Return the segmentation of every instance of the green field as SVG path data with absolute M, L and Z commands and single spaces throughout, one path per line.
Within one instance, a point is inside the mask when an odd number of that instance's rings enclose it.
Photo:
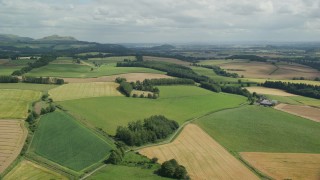
M 32 180 L 38 180 L 42 179 L 53 180 L 66 180 L 67 178 L 61 175 L 50 170 L 35 164 L 29 161 L 23 160 L 12 170 L 2 179 L 7 180 L 15 180 L 19 179 Z
M 14 89 L 29 90 L 40 91 L 45 92 L 56 87 L 58 87 L 58 85 L 46 84 L 39 84 L 23 83 L 1 83 L 0 85 L 0 89 Z
M 163 72 L 147 68 L 133 67 L 116 67 L 114 63 L 111 64 L 103 65 L 97 68 L 94 68 L 92 72 L 91 69 L 92 67 L 86 65 L 70 64 L 49 64 L 49 65 L 34 69 L 25 75 L 28 76 L 33 76 L 54 77 L 72 77 L 76 78 L 97 77 L 104 76 L 121 74 L 130 73 L 151 73 L 166 74 Z
M 13 71 L 18 70 L 19 70 L 23 67 L 26 66 L 29 62 L 33 62 L 35 60 L 13 60 L 6 62 L 2 64 L 0 64 L 0 75 L 11 75 Z
M 221 76 L 218 75 L 211 69 L 200 67 L 193 66 L 191 67 L 193 71 L 200 75 L 208 76 L 210 78 L 217 82 L 225 82 L 236 83 L 238 82 L 238 78 L 234 78 Z M 242 81 L 245 82 L 247 81 Z
M 93 164 L 102 160 L 108 154 L 111 149 L 111 147 L 107 142 L 103 140 L 83 126 L 76 122 L 74 118 L 69 115 L 59 111 L 54 112 L 43 116 L 40 120 L 39 126 L 34 136 L 31 146 L 31 150 L 37 154 L 61 165 L 69 168 L 76 171 L 80 171 L 85 168 Z
M 11 75 L 13 71 L 18 70 L 19 70 L 24 66 L 4 66 L 0 65 L 0 75 Z
M 133 56 L 114 56 L 112 57 L 96 58 L 90 58 L 85 62 L 95 62 L 100 64 L 105 63 L 109 64 L 110 63 L 114 63 L 121 62 L 125 59 L 132 60 L 130 61 L 134 61 L 137 59 Z
M 141 180 L 139 179 L 162 180 L 168 179 L 170 178 L 165 178 L 154 174 L 154 171 L 160 168 L 160 164 L 149 164 L 152 166 L 147 168 L 146 166 L 148 166 L 150 161 L 150 159 L 134 153 L 135 152 L 130 152 L 126 153 L 124 158 L 120 165 L 108 165 L 95 173 L 88 179 L 93 180 L 108 179 L 113 180 L 124 179 Z M 145 164 L 146 165 L 141 165 L 141 164 Z
M 248 60 L 244 60 L 238 59 L 234 60 L 228 59 L 229 60 L 222 59 L 218 59 L 220 60 L 204 60 L 200 61 L 199 65 L 200 64 L 205 65 L 218 65 L 230 63 L 241 62 L 248 62 Z
M 84 118 L 90 123 L 97 127 L 104 129 L 107 133 L 114 134 L 118 125 L 125 125 L 129 122 L 146 118 L 152 115 L 163 115 L 170 119 L 175 120 L 181 124 L 186 121 L 196 117 L 198 117 L 210 112 L 226 108 L 234 107 L 246 101 L 245 97 L 235 95 L 220 93 L 216 93 L 193 86 L 159 86 L 160 92 L 160 98 L 156 99 L 117 97 L 104 97 L 83 99 L 59 102 L 63 107 L 75 114 L 79 115 Z
M 0 89 L 0 119 L 6 119 L 4 118 L 11 119 L 23 119 L 27 117 L 28 109 L 29 105 L 33 102 L 39 99 L 40 99 L 41 93 L 42 92 L 36 91 L 27 90 L 9 89 Z
M 91 97 L 108 96 L 122 96 L 122 95 L 117 89 L 119 86 L 119 84 L 112 82 L 94 82 L 90 83 L 78 83 L 66 84 L 53 89 L 49 91 L 50 97 L 55 101 L 61 101 L 74 99 L 78 99 Z
M 206 132 L 231 152 L 274 152 L 281 153 L 279 152 L 292 153 L 320 153 L 320 143 L 319 139 L 320 131 L 320 124 L 316 122 L 301 118 L 290 114 L 275 110 L 271 108 L 258 106 L 242 106 L 244 107 L 229 110 L 221 111 L 200 119 L 197 122 Z
M 311 106 L 320 107 L 320 100 L 312 98 L 310 98 L 302 96 L 284 96 L 270 95 L 266 95 L 269 99 L 276 100 L 277 100 L 282 103 L 290 104 L 295 105 L 306 105 Z

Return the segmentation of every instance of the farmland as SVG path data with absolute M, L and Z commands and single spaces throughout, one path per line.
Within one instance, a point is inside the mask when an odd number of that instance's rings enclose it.
M 0 89 L 12 89 L 29 90 L 40 91 L 45 92 L 53 88 L 58 87 L 57 85 L 47 84 L 37 84 L 21 83 L 1 83 Z
M 129 82 L 142 81 L 146 79 L 150 79 L 169 78 L 173 78 L 173 77 L 165 75 L 165 74 L 146 73 L 145 73 L 129 73 L 125 74 L 113 75 L 107 76 L 103 76 L 95 78 L 64 78 L 65 81 L 69 83 L 76 83 L 95 82 L 114 82 L 117 77 L 126 78 L 127 81 Z
M 40 166 L 32 162 L 25 160 L 23 160 L 9 173 L 4 177 L 4 180 L 14 180 L 19 179 L 23 180 L 36 179 L 50 179 L 63 180 L 67 180 L 67 178 L 46 168 Z
M 164 72 L 146 68 L 134 67 L 116 67 L 115 64 L 109 64 L 103 65 L 97 68 L 94 68 L 90 66 L 85 65 L 71 64 L 49 64 L 49 65 L 34 69 L 30 72 L 25 75 L 32 76 L 58 77 L 75 78 L 80 78 L 97 77 L 102 76 L 113 75 L 129 73 L 153 73 L 164 74 Z M 93 68 L 92 70 L 90 69 Z
M 0 120 L 0 173 L 2 173 L 18 156 L 22 148 L 24 143 L 27 136 L 27 131 L 24 126 L 24 122 L 15 120 Z
M 273 152 L 296 153 L 320 153 L 320 142 L 317 140 L 320 133 L 320 124 L 316 122 L 312 121 L 269 108 L 258 106 L 244 106 L 244 107 L 228 110 L 218 112 L 200 119 L 197 122 L 207 133 L 230 151 L 235 153 L 240 152 Z
M 120 92 L 117 89 L 119 85 L 117 83 L 111 82 L 95 82 L 91 83 L 78 83 L 66 84 L 50 90 L 49 94 L 52 99 L 56 101 L 61 101 L 74 99 L 78 99 L 91 97 L 110 96 L 122 96 Z
M 250 78 L 275 79 L 291 79 L 295 77 L 303 77 L 307 79 L 312 79 L 312 80 L 316 77 L 320 76 L 320 72 L 315 69 L 305 66 L 293 64 L 285 64 L 287 65 L 279 64 L 274 64 L 262 62 L 234 62 L 236 63 L 231 63 L 221 64 L 220 67 L 230 72 L 239 73 L 237 74 L 242 75 L 246 78 Z
M 43 116 L 40 121 L 39 127 L 35 134 L 34 138 L 31 145 L 31 150 L 37 154 L 46 158 L 52 161 L 76 171 L 80 171 L 85 168 L 91 165 L 100 161 L 108 154 L 111 147 L 108 143 L 81 125 L 77 122 L 71 116 L 57 110 L 56 112 Z
M 269 95 L 265 95 L 269 98 L 274 100 L 278 100 L 279 102 L 288 104 L 297 105 L 306 105 L 316 107 L 320 107 L 320 101 L 317 99 L 311 98 L 300 96 L 283 96 Z
M 161 163 L 174 158 L 181 164 L 185 166 L 192 180 L 193 179 L 232 179 L 236 177 L 240 179 L 258 179 L 255 175 L 240 162 L 234 157 L 202 130 L 197 126 L 193 124 L 187 124 L 177 138 L 172 143 L 143 149 L 139 151 L 141 154 L 145 155 L 150 158 L 157 157 Z
M 320 154 L 315 154 L 293 153 L 271 153 L 249 152 L 250 153 L 244 152 L 246 153 L 240 153 L 242 158 L 248 162 L 260 171 L 269 176 L 276 179 L 299 179 L 318 180 L 320 176 Z
M 163 115 L 170 119 L 175 120 L 181 124 L 186 121 L 213 111 L 216 111 L 221 109 L 235 107 L 247 100 L 241 96 L 219 93 L 215 93 L 193 86 L 159 86 L 160 92 L 160 98 L 156 99 L 135 98 L 119 97 L 109 97 L 91 98 L 60 102 L 61 105 L 72 113 L 79 115 L 91 124 L 102 129 L 108 133 L 114 134 L 118 125 L 126 125 L 128 122 L 146 118 L 152 115 Z
M 5 119 L 3 118 L 12 119 L 22 119 L 27 117 L 28 110 L 29 104 L 30 104 L 34 101 L 38 100 L 40 97 L 41 93 L 37 91 L 26 90 L 8 89 L 0 89 L 0 103 L 1 101 L 0 108 L 0 118 Z
M 155 57 L 150 56 L 144 56 L 143 59 L 144 57 L 144 61 L 157 61 L 171 63 L 183 65 L 187 66 L 191 64 L 190 63 L 185 61 L 180 60 L 172 58 Z
M 275 107 L 275 109 L 276 109 L 292 114 L 308 119 L 318 122 L 320 122 L 320 109 L 308 106 L 291 105 L 285 104 L 280 104 Z
M 289 93 L 288 93 L 283 90 L 275 89 L 271 88 L 259 87 L 246 87 L 247 90 L 252 93 L 255 92 L 259 94 L 278 95 L 276 96 L 296 96 L 296 95 Z

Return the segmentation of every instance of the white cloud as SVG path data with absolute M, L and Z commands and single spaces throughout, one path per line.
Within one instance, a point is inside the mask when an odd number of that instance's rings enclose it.
M 202 41 L 211 42 L 215 41 L 266 40 L 271 39 L 281 41 L 293 40 L 299 36 L 299 40 L 319 40 L 320 12 L 320 0 L 269 0 L 265 1 L 257 0 L 178 0 L 108 0 L 55 0 L 39 0 L 35 1 L 27 0 L 0 0 L 0 33 L 11 33 L 38 38 L 44 36 L 53 34 L 70 35 L 82 40 L 87 40 L 105 42 L 183 42 Z

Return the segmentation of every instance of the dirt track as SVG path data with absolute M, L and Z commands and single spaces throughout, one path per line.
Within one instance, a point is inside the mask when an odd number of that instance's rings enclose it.
M 308 106 L 294 105 L 284 104 L 280 104 L 274 107 L 274 108 L 278 110 L 279 110 L 292 114 L 305 118 L 318 122 L 320 122 L 320 109 Z
M 14 120 L 0 120 L 0 173 L 1 173 L 18 157 L 26 139 L 27 135 L 27 131 L 24 126 L 24 121 Z
M 71 83 L 77 83 L 96 82 L 114 82 L 117 77 L 120 77 L 125 78 L 130 82 L 139 81 L 137 80 L 142 81 L 146 79 L 152 79 L 169 78 L 173 78 L 173 77 L 162 74 L 144 73 L 130 73 L 126 74 L 122 74 L 109 76 L 105 76 L 94 78 L 63 78 L 66 82 Z
M 314 154 L 292 153 L 271 153 L 249 152 L 243 152 L 245 153 L 240 153 L 243 158 L 253 166 L 265 174 L 273 178 L 281 180 L 285 179 L 289 179 L 296 180 L 294 179 L 316 180 L 320 180 L 320 154 Z
M 248 180 L 253 179 L 259 179 L 238 160 L 234 157 L 228 152 L 219 144 L 208 135 L 200 128 L 194 124 L 187 124 L 179 136 L 172 143 L 163 145 L 145 148 L 139 151 L 141 154 L 145 155 L 150 158 L 157 157 L 160 163 L 173 158 L 177 160 L 181 164 L 186 167 L 191 179 L 244 179 Z

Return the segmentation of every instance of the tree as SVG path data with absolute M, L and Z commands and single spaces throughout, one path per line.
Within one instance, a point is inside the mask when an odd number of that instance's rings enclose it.
M 112 151 L 107 161 L 107 163 L 110 163 L 115 165 L 121 163 L 122 159 L 120 152 L 117 151 L 119 150 L 112 150 Z
M 189 179 L 187 172 L 184 166 L 178 164 L 178 162 L 174 159 L 170 159 L 172 160 L 166 161 L 163 163 L 158 171 L 158 174 L 161 176 L 172 178 L 181 179 Z

